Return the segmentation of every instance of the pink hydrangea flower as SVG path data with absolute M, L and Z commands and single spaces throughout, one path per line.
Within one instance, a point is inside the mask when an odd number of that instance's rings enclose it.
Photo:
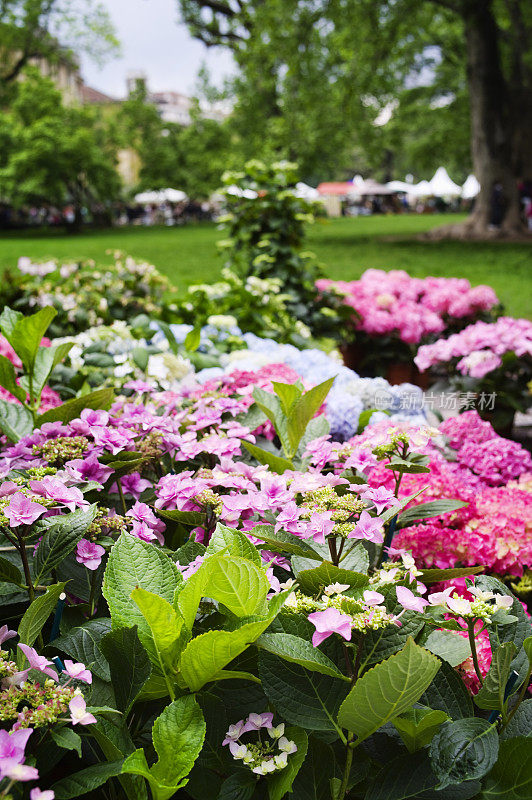
M 11 527 L 17 527 L 21 525 L 29 525 L 36 521 L 47 509 L 38 503 L 31 501 L 21 492 L 17 492 L 11 496 L 10 502 L 4 509 L 4 514 L 8 519 Z
M 53 663 L 44 657 L 39 655 L 35 649 L 23 643 L 19 643 L 18 646 L 28 660 L 31 669 L 38 670 L 48 675 L 57 681 L 58 677 L 57 672 L 53 669 L 51 667 Z
M 384 531 L 382 522 L 377 518 L 372 517 L 367 511 L 362 511 L 360 517 L 353 530 L 348 534 L 349 538 L 365 539 L 377 544 L 381 544 L 384 540 Z
M 307 619 L 315 626 L 316 630 L 312 638 L 312 643 L 314 647 L 318 647 L 322 642 L 334 633 L 337 633 L 347 640 L 351 640 L 351 620 L 349 616 L 342 614 L 337 608 L 330 607 L 325 610 L 311 613 Z
M 42 790 L 35 786 L 30 792 L 30 800 L 54 800 L 55 796 L 55 792 L 52 790 Z
M 422 598 L 417 596 L 410 590 L 406 587 L 400 586 L 396 586 L 396 591 L 398 602 L 402 605 L 404 609 L 409 610 L 417 611 L 422 613 L 428 604 L 428 601 Z
M 83 663 L 76 663 L 66 658 L 64 662 L 65 666 L 65 671 L 71 678 L 82 681 L 88 684 L 92 684 L 92 673 L 87 669 Z
M 100 565 L 102 557 L 106 550 L 100 545 L 93 543 L 86 539 L 82 538 L 77 544 L 76 555 L 76 561 L 90 570 L 96 570 Z
M 81 694 L 76 694 L 69 704 L 69 707 L 71 715 L 71 722 L 74 726 L 78 724 L 85 725 L 91 724 L 97 722 L 96 718 L 90 713 L 86 711 L 86 702 Z

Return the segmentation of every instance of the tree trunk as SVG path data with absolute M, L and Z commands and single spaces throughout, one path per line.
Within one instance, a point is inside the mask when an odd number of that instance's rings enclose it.
M 518 171 L 520 158 L 516 152 L 516 115 L 512 106 L 512 94 L 503 73 L 499 40 L 500 34 L 493 12 L 493 0 L 463 0 L 461 11 L 463 17 L 467 58 L 467 76 L 470 99 L 471 121 L 471 147 L 474 172 L 482 187 L 469 218 L 463 224 L 447 227 L 435 232 L 436 237 L 453 236 L 460 238 L 477 238 L 519 236 L 526 235 L 526 228 L 521 216 L 518 182 L 521 175 Z

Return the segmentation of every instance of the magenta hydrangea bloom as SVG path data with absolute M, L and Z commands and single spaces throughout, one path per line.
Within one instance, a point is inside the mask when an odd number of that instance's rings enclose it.
M 92 673 L 87 669 L 83 663 L 76 663 L 69 659 L 65 659 L 65 671 L 71 678 L 82 681 L 88 684 L 92 684 Z
M 315 626 L 316 630 L 312 638 L 312 643 L 314 647 L 318 647 L 322 642 L 334 633 L 337 633 L 347 640 L 351 640 L 351 620 L 349 616 L 342 614 L 337 608 L 330 607 L 325 610 L 311 613 L 307 619 Z
M 19 643 L 18 646 L 22 652 L 23 652 L 27 659 L 31 669 L 39 670 L 56 680 L 58 679 L 57 672 L 51 668 L 53 663 L 44 657 L 39 655 L 35 649 L 23 643 Z
M 78 724 L 85 725 L 91 724 L 97 722 L 96 718 L 90 713 L 86 711 L 86 702 L 81 694 L 76 694 L 69 704 L 69 708 L 71 715 L 71 722 L 74 726 Z
M 100 565 L 102 557 L 106 550 L 100 545 L 93 543 L 86 539 L 82 538 L 78 543 L 76 553 L 76 561 L 90 570 L 96 570 Z
M 402 586 L 396 586 L 396 591 L 398 602 L 402 605 L 404 609 L 409 610 L 417 611 L 422 613 L 428 604 L 428 601 L 422 598 L 417 596 L 410 590 L 406 587 Z
M 349 538 L 365 539 L 377 544 L 381 544 L 384 540 L 384 534 L 383 523 L 377 518 L 372 517 L 367 511 L 362 511 L 359 519 L 354 528 L 349 534 Z
M 8 519 L 11 527 L 17 527 L 21 525 L 29 525 L 36 521 L 47 509 L 38 503 L 34 502 L 29 499 L 21 492 L 17 492 L 11 496 L 10 502 L 4 509 L 4 514 Z

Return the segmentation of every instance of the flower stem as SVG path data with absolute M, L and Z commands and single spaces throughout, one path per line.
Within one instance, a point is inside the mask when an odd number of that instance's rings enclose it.
M 123 511 L 124 516 L 125 516 L 127 512 L 127 508 L 123 491 L 120 478 L 119 476 L 116 480 L 120 499 Z
M 471 650 L 473 663 L 476 674 L 481 686 L 483 685 L 483 677 L 479 665 L 477 652 L 474 625 L 475 627 L 475 620 L 468 620 L 468 634 Z
M 349 740 L 348 739 L 346 761 L 341 785 L 337 796 L 337 800 L 344 800 L 346 795 L 351 768 L 353 757 L 353 749 Z
M 23 537 L 17 534 L 18 546 L 18 551 L 22 562 L 30 603 L 32 603 L 35 598 L 33 583 L 28 561 L 25 543 Z
M 91 575 L 90 589 L 90 593 L 89 597 L 88 606 L 89 619 L 93 618 L 95 611 L 95 601 L 97 584 L 97 580 L 98 570 L 94 570 Z

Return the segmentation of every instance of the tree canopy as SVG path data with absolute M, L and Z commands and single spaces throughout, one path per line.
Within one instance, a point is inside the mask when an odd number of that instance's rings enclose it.
M 1 0 L 0 5 L 0 90 L 16 78 L 31 59 L 45 58 L 53 62 L 59 58 L 72 58 L 73 52 L 85 52 L 100 63 L 118 50 L 119 44 L 109 15 L 103 3 L 98 0 Z
M 110 201 L 119 194 L 120 182 L 115 167 L 115 156 L 109 133 L 93 109 L 63 106 L 61 94 L 51 80 L 40 75 L 36 68 L 28 68 L 23 79 L 14 85 L 14 98 L 9 108 L 0 118 L 0 197 L 8 197 L 15 207 L 30 203 L 45 203 L 62 204 L 70 201 L 78 211 L 82 205 Z

